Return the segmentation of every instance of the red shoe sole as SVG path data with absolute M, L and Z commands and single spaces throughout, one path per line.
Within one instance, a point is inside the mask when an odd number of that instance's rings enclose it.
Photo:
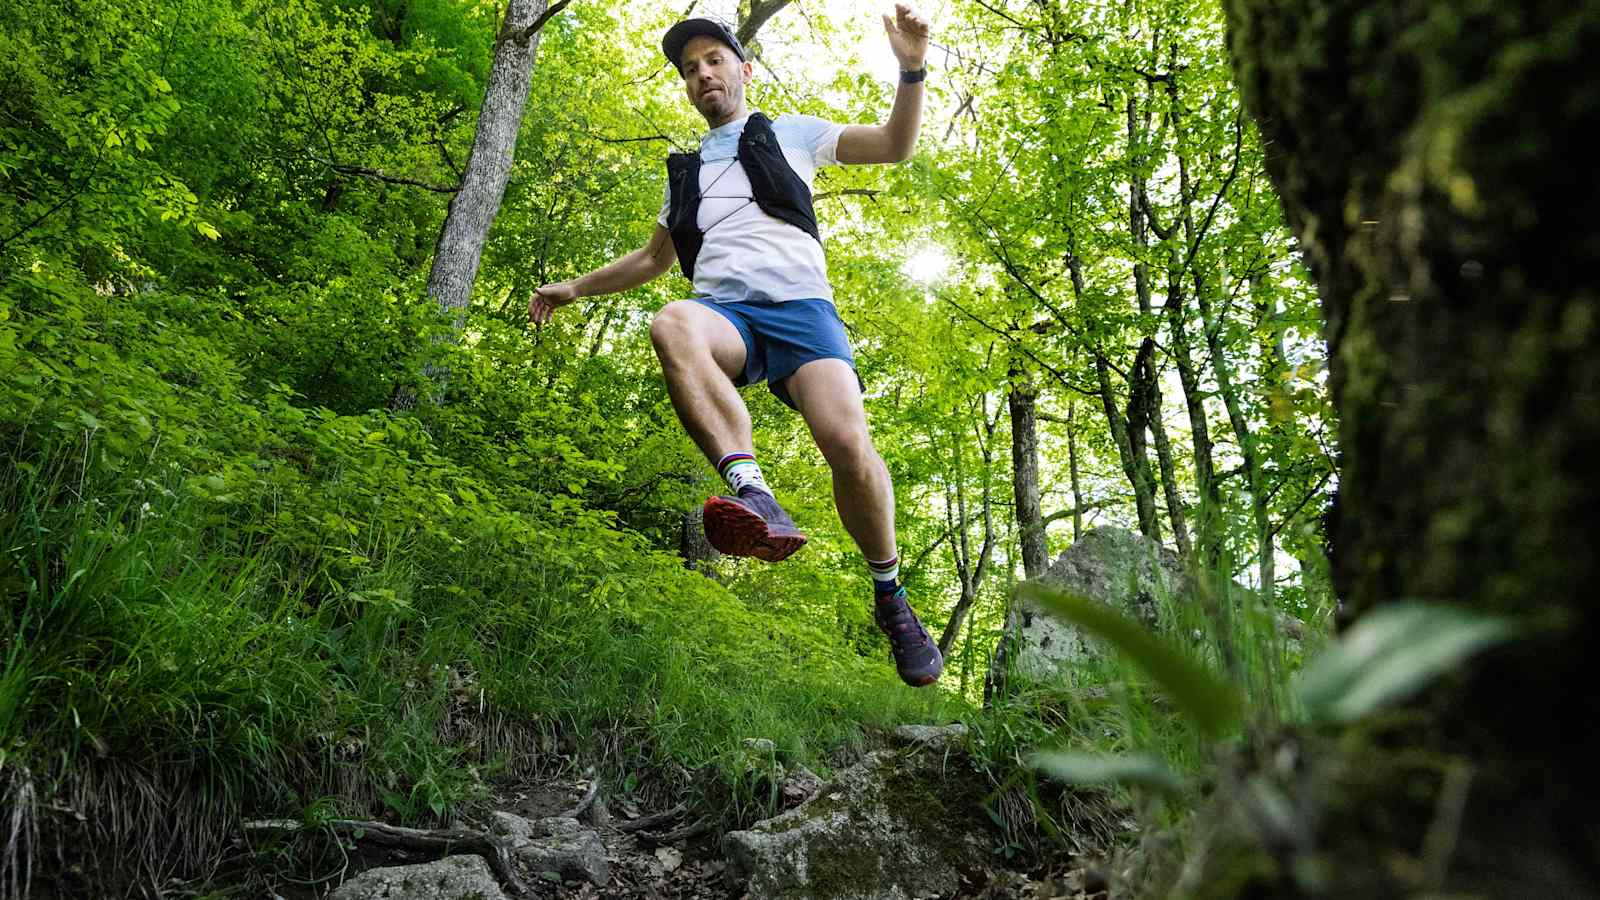
M 703 523 L 707 539 L 713 548 L 724 554 L 734 556 L 749 556 L 769 562 L 781 561 L 800 549 L 807 542 L 803 534 L 783 535 L 774 534 L 762 518 L 742 505 L 720 496 L 713 496 L 706 501 L 703 511 Z

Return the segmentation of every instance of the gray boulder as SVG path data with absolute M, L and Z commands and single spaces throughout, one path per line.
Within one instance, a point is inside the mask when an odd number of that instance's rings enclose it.
M 346 882 L 330 894 L 330 900 L 508 900 L 486 862 L 479 856 L 460 855 L 422 864 L 369 869 Z
M 931 749 L 925 742 L 921 748 L 876 751 L 821 786 L 815 795 L 800 806 L 744 831 L 729 833 L 722 842 L 731 878 L 753 900 L 893 900 L 952 895 L 961 887 L 963 875 L 981 879 L 994 843 L 983 807 L 987 783 L 961 752 Z
M 1189 580 L 1176 553 L 1141 535 L 1121 528 L 1103 527 L 1087 531 L 1035 581 L 1042 584 L 1059 587 L 1109 605 L 1155 629 L 1158 617 L 1158 597 L 1189 595 Z M 988 684 L 999 689 L 1011 679 L 1036 682 L 1064 678 L 1063 673 L 1098 651 L 1077 628 L 1027 600 L 1018 597 L 1010 611 L 1003 636 L 991 666 Z
M 959 723 L 940 726 L 913 724 L 902 725 L 896 728 L 893 734 L 897 743 L 917 749 L 923 748 L 940 751 L 951 749 L 960 746 L 968 731 L 966 726 Z
M 1164 597 L 1179 606 L 1200 600 L 1194 584 L 1175 552 L 1135 532 L 1110 526 L 1089 530 L 1057 558 L 1047 571 L 1030 582 L 1059 587 L 1123 612 L 1155 632 L 1160 626 L 1160 602 Z M 1020 596 L 1014 602 L 988 674 L 985 697 L 1006 688 L 1009 680 L 1068 684 L 1073 667 L 1105 650 L 1088 640 L 1077 628 Z M 1286 649 L 1297 652 L 1305 632 L 1303 622 L 1286 612 L 1276 609 L 1265 611 L 1278 635 L 1286 642 Z M 1249 609 L 1259 616 L 1255 591 L 1231 581 L 1217 588 L 1224 604 L 1237 615 Z M 1181 637 L 1185 640 L 1199 637 L 1198 633 Z
M 586 880 L 598 886 L 604 886 L 609 879 L 609 866 L 604 845 L 598 832 L 584 828 L 574 819 L 555 817 L 532 821 L 506 812 L 495 812 L 490 816 L 489 831 L 510 841 L 513 858 L 538 877 L 547 872 L 557 873 L 562 880 L 575 881 Z

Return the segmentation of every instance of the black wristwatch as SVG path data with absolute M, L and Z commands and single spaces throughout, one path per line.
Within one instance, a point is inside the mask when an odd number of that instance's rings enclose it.
M 917 83 L 925 80 L 927 73 L 926 65 L 914 71 L 901 70 L 900 75 L 900 79 L 902 83 Z

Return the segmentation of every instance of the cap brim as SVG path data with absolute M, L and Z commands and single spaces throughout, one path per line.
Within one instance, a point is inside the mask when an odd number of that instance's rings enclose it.
M 698 36 L 712 37 L 732 49 L 742 61 L 746 58 L 742 49 L 728 32 L 714 23 L 704 19 L 689 19 L 678 23 L 668 30 L 662 41 L 663 52 L 671 63 L 681 70 L 681 56 L 688 42 Z

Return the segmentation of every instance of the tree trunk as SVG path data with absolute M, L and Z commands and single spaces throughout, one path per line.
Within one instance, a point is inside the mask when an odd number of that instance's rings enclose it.
M 1195 536 L 1200 563 L 1207 571 L 1216 569 L 1220 561 L 1222 503 L 1213 460 L 1213 447 L 1199 374 L 1192 355 L 1191 339 L 1188 332 L 1185 290 L 1183 283 L 1186 265 L 1177 240 L 1173 237 L 1169 242 L 1166 312 L 1169 337 L 1167 349 L 1177 368 L 1191 432 L 1191 452 L 1199 498 Z M 1182 187 L 1185 205 L 1192 200 L 1186 183 Z
M 1073 539 L 1075 543 L 1082 535 L 1082 515 L 1084 508 L 1081 486 L 1079 456 L 1077 447 L 1076 418 L 1077 399 L 1069 399 L 1067 420 L 1068 438 L 1069 469 L 1073 506 L 1072 516 L 1073 524 Z
M 1162 539 L 1156 510 L 1154 479 L 1150 470 L 1148 457 L 1143 451 L 1142 431 L 1135 432 L 1123 416 L 1110 378 L 1110 367 L 1103 354 L 1095 352 L 1095 365 L 1102 404 L 1112 436 L 1117 446 L 1123 469 L 1134 490 L 1140 530 L 1143 535 L 1159 543 Z
M 446 312 L 452 314 L 457 328 L 462 327 L 486 238 L 499 208 L 509 178 L 515 147 L 531 86 L 531 78 L 541 33 L 525 34 L 546 11 L 547 0 L 508 0 L 502 25 L 495 42 L 494 54 L 473 142 L 466 161 L 459 191 L 453 197 L 437 243 L 427 290 Z
M 1153 342 L 1147 337 L 1138 357 L 1130 384 L 1130 440 L 1136 453 L 1143 459 L 1143 432 L 1148 429 L 1155 447 L 1162 485 L 1175 545 L 1183 558 L 1188 559 L 1191 552 L 1182 500 L 1178 489 L 1174 462 L 1161 408 L 1161 398 L 1153 354 Z M 1149 267 L 1145 259 L 1149 243 L 1149 225 L 1141 202 L 1146 190 L 1142 156 L 1143 132 L 1138 120 L 1138 98 L 1130 91 L 1126 106 L 1129 178 L 1128 217 L 1129 230 L 1134 252 L 1133 270 L 1136 295 L 1140 310 L 1147 320 L 1152 316 L 1152 304 Z M 1136 406 L 1143 414 L 1135 418 L 1131 412 Z
M 464 326 L 472 290 L 487 236 L 497 214 L 510 176 L 516 142 L 523 118 L 543 24 L 547 21 L 547 0 L 508 0 L 502 24 L 495 41 L 493 57 L 471 150 L 465 164 L 459 189 L 453 196 L 436 244 L 427 286 L 428 293 L 452 319 L 456 333 Z M 404 391 L 394 405 L 407 408 L 416 399 Z M 436 389 L 441 388 L 445 373 L 429 371 Z M 561 0 L 548 10 L 552 15 L 565 7 L 571 0 Z
M 1259 588 L 1265 603 L 1270 603 L 1273 595 L 1275 548 L 1268 513 L 1269 494 L 1255 434 L 1244 412 L 1232 364 L 1226 354 L 1226 348 L 1221 334 L 1222 324 L 1211 303 L 1209 284 L 1198 266 L 1191 266 L 1204 332 L 1220 394 L 1239 444 L 1251 500 L 1251 505 L 1257 541 Z M 1192 219 L 1186 208 L 1186 230 L 1192 227 Z
M 1410 704 L 1416 714 L 1405 755 L 1470 761 L 1474 772 L 1447 826 L 1454 849 L 1432 893 L 1504 897 L 1600 896 L 1600 823 L 1592 808 L 1600 783 L 1600 691 L 1593 690 L 1600 607 L 1594 600 L 1600 570 L 1600 294 L 1593 276 L 1600 263 L 1600 182 L 1584 163 L 1600 124 L 1600 88 L 1592 52 L 1600 42 L 1600 3 L 1475 6 L 1432 0 L 1227 0 L 1231 52 L 1246 101 L 1263 133 L 1267 164 L 1320 291 L 1330 352 L 1331 392 L 1340 418 L 1340 477 L 1330 531 L 1332 574 L 1348 615 L 1356 617 L 1405 597 L 1511 616 L 1532 629 L 1517 645 L 1481 657 Z M 1371 791 L 1369 820 L 1396 820 L 1421 784 L 1392 782 Z M 1393 850 L 1431 829 L 1426 812 L 1413 832 L 1393 836 Z
M 991 479 L 993 464 L 991 441 L 998 417 L 990 421 L 986 408 L 980 408 L 976 428 L 984 468 L 981 478 L 981 514 L 983 526 L 983 542 L 975 560 L 971 553 L 968 532 L 970 520 L 965 491 L 964 453 L 960 439 L 955 441 L 955 475 L 954 482 L 955 514 L 952 520 L 948 493 L 947 498 L 947 522 L 952 532 L 951 549 L 960 587 L 960 595 L 937 642 L 941 654 L 948 657 L 974 604 L 987 572 L 998 535 L 993 523 Z
M 1182 204 L 1182 219 L 1185 242 L 1191 249 L 1189 269 L 1195 289 L 1195 300 L 1201 316 L 1202 330 L 1212 361 L 1213 372 L 1232 428 L 1238 440 L 1251 500 L 1251 507 L 1257 542 L 1257 573 L 1263 602 L 1270 605 L 1274 594 L 1275 578 L 1275 545 L 1268 512 L 1269 493 L 1256 436 L 1243 410 L 1232 363 L 1227 355 L 1221 332 L 1222 324 L 1212 305 L 1212 285 L 1195 250 L 1198 234 L 1191 203 Z M 1178 161 L 1181 187 L 1189 184 L 1188 162 L 1181 136 L 1181 113 L 1174 90 L 1173 114 L 1179 143 Z
M 717 578 L 715 563 L 722 556 L 706 539 L 703 523 L 703 509 L 698 507 L 692 510 L 680 514 L 680 528 L 679 555 L 683 561 L 684 567 L 701 573 L 713 579 Z
M 1154 363 L 1154 339 L 1147 338 L 1136 359 L 1134 378 L 1130 388 L 1130 431 L 1134 417 L 1131 411 L 1136 404 L 1140 410 L 1139 418 L 1150 433 L 1154 442 L 1162 487 L 1176 546 L 1181 557 L 1187 560 L 1192 552 L 1170 444 L 1162 419 L 1162 405 L 1157 372 Z
M 1012 363 L 1009 401 L 1012 440 L 1013 492 L 1024 570 L 1027 578 L 1033 578 L 1043 573 L 1048 566 L 1046 530 L 1041 514 L 1035 389 L 1019 363 Z

